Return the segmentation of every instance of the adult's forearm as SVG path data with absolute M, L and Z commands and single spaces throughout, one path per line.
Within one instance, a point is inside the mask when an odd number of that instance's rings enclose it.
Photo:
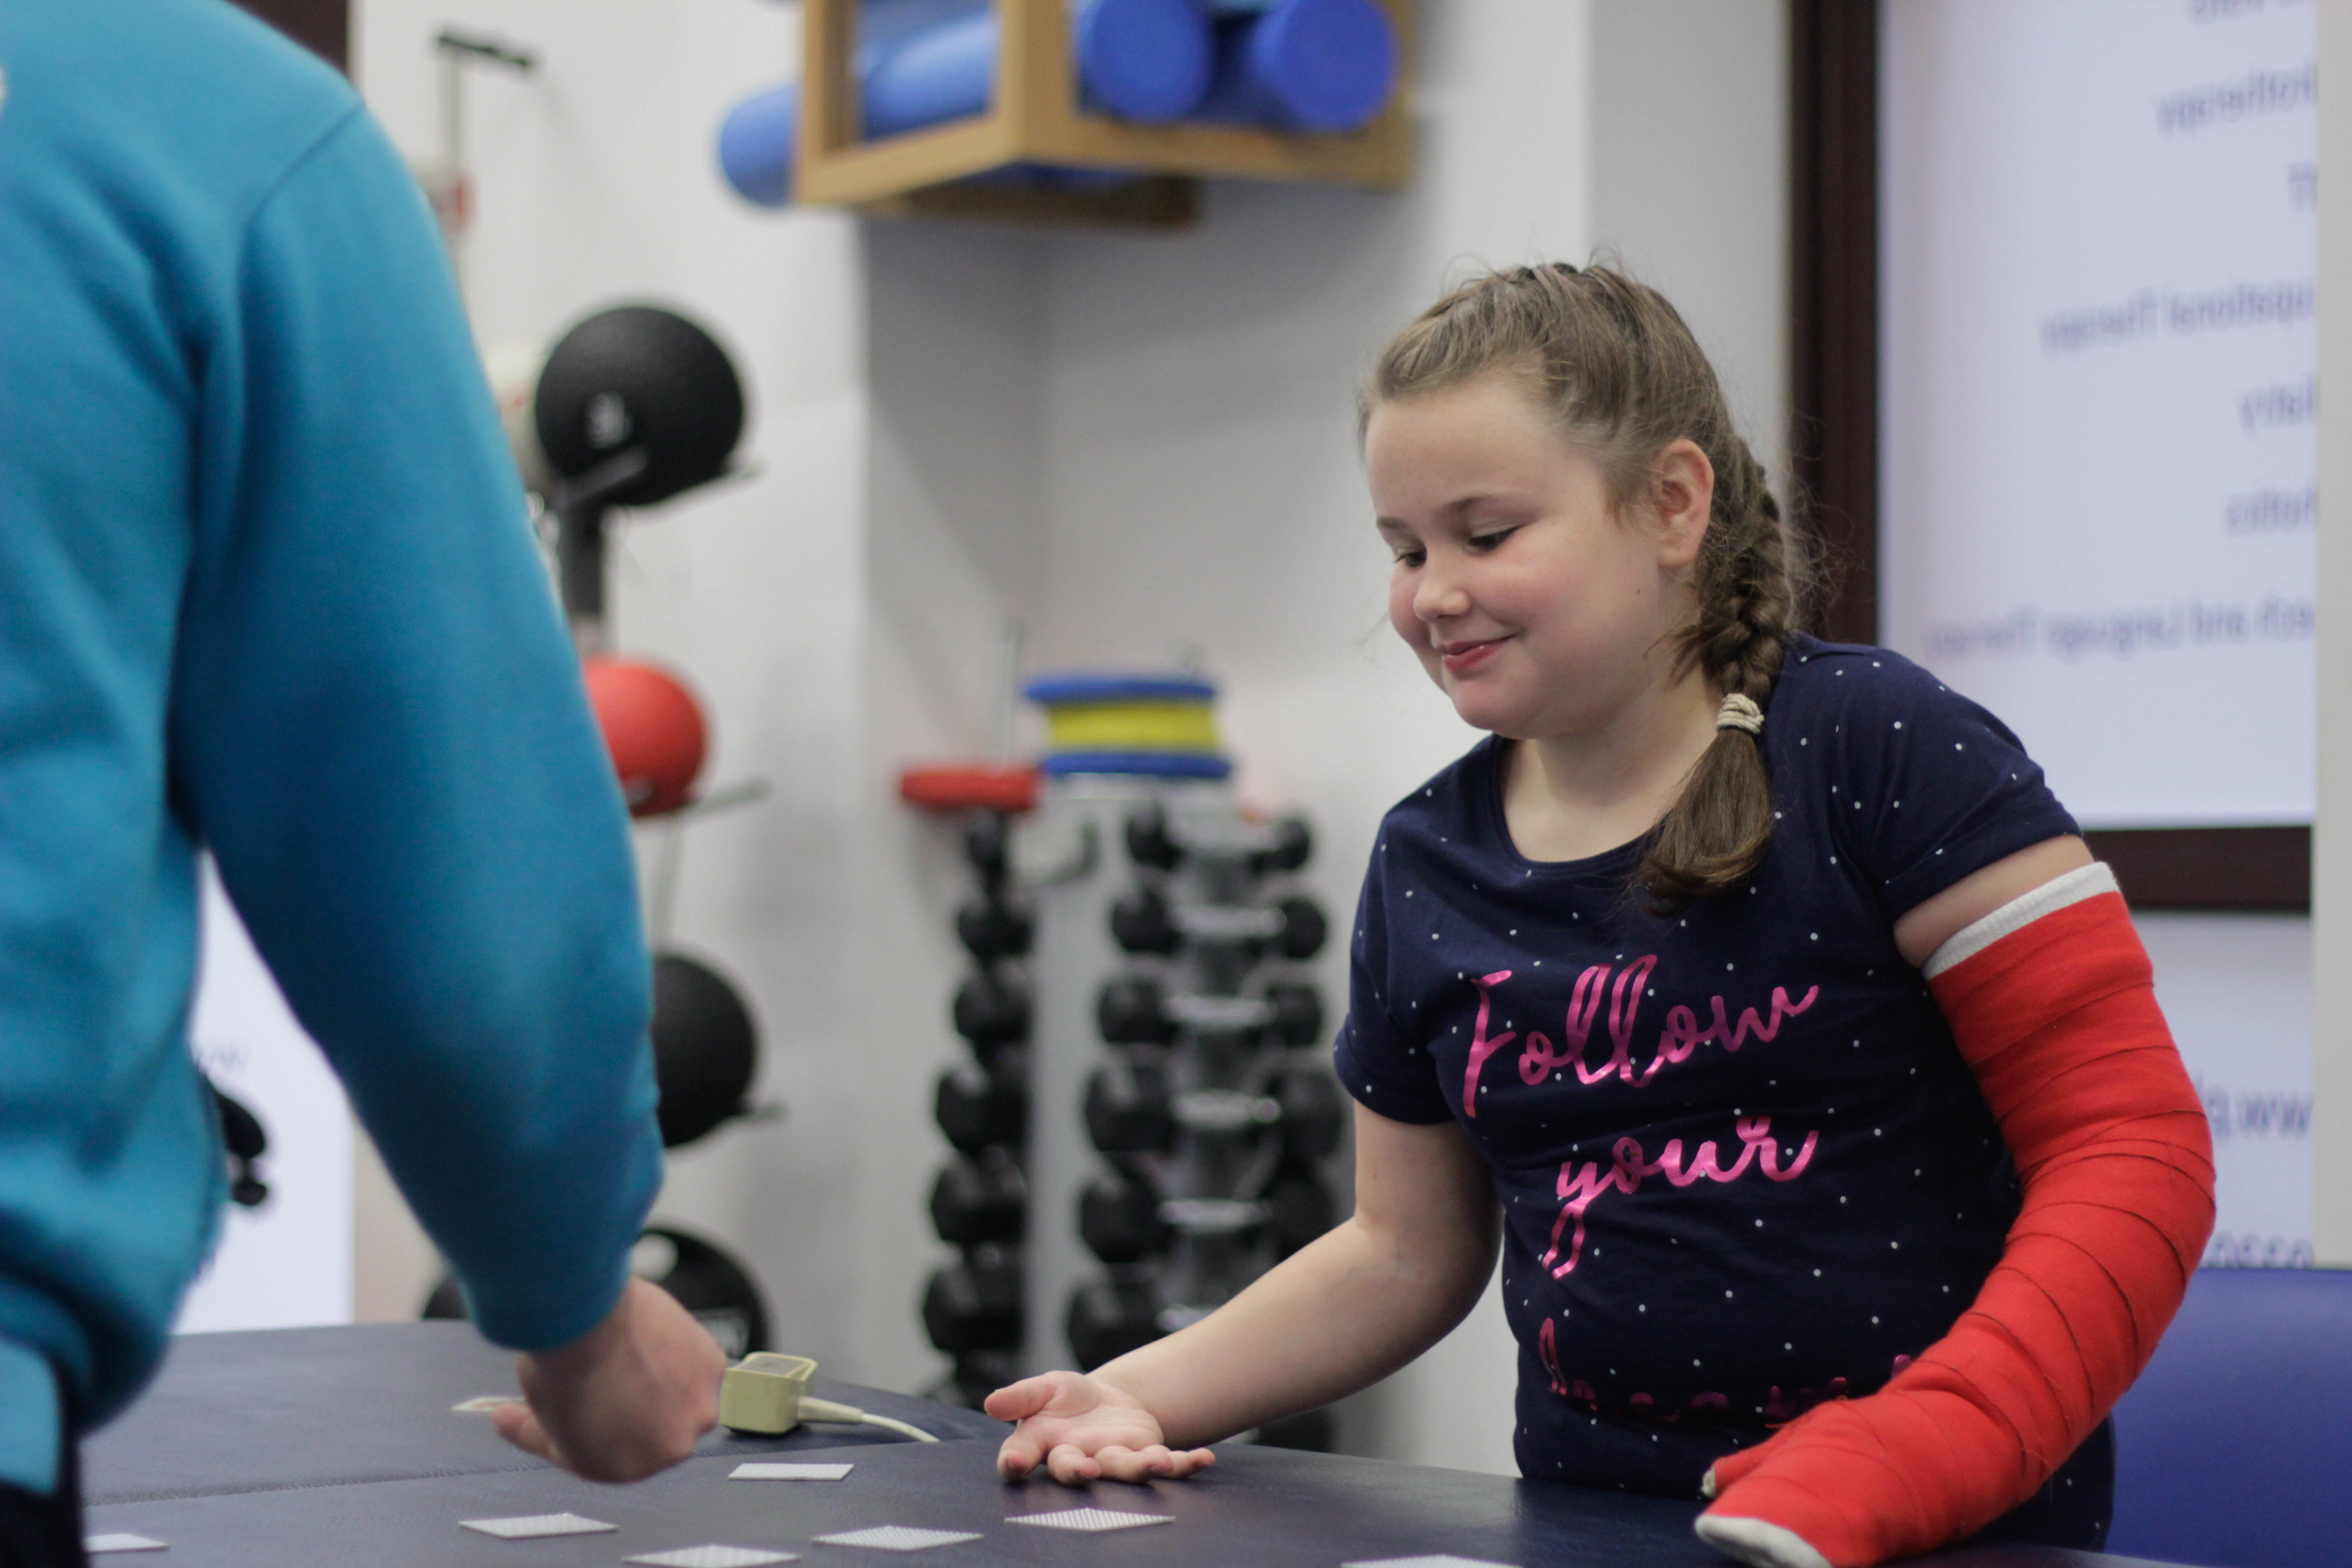
M 1464 1319 L 1491 1275 L 1496 1251 L 1489 1237 L 1472 1234 L 1408 1243 L 1378 1233 L 1351 1219 L 1293 1256 L 1202 1321 L 1108 1363 L 1093 1375 L 1139 1397 L 1158 1419 L 1169 1446 L 1181 1449 L 1213 1442 L 1284 1415 L 1321 1406 L 1376 1382 L 1419 1355 Z

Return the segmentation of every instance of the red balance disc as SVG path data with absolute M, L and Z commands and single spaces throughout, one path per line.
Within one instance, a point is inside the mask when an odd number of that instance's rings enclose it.
M 588 693 L 632 816 L 663 815 L 684 806 L 705 760 L 709 734 L 700 709 L 688 688 L 673 675 L 655 666 L 617 658 L 601 657 L 586 659 L 583 669 Z
M 1041 776 L 1036 767 L 983 763 L 928 764 L 910 767 L 901 773 L 898 787 L 901 799 L 912 805 L 937 811 L 980 808 L 1016 814 L 1028 812 L 1037 804 Z

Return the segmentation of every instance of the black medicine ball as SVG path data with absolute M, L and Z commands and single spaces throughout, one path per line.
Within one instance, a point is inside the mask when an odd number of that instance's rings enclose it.
M 726 1251 L 704 1238 L 673 1227 L 656 1226 L 646 1228 L 631 1256 L 632 1271 L 667 1290 L 703 1325 L 730 1360 L 768 1348 L 768 1327 L 762 1299 L 746 1269 Z M 419 1314 L 425 1320 L 463 1320 L 468 1316 L 464 1297 L 455 1279 L 445 1277 L 429 1295 Z
M 667 1226 L 652 1226 L 645 1230 L 632 1258 L 633 1271 L 666 1289 L 709 1331 L 730 1361 L 768 1348 L 768 1326 L 762 1301 L 756 1286 L 741 1264 L 719 1246 L 688 1232 Z
M 551 467 L 565 479 L 576 479 L 625 451 L 642 448 L 648 461 L 645 472 L 608 498 L 617 505 L 656 503 L 716 478 L 723 471 L 741 433 L 745 411 L 741 384 L 725 351 L 698 325 L 669 310 L 640 305 L 614 308 L 593 314 L 572 327 L 551 349 L 538 381 L 533 411 L 539 440 Z
M 659 1094 L 658 1120 L 665 1146 L 677 1147 L 700 1139 L 727 1120 L 743 1113 L 757 1063 L 757 1034 L 751 1016 L 734 987 L 709 967 L 677 953 L 661 953 L 654 960 L 652 1040 Z

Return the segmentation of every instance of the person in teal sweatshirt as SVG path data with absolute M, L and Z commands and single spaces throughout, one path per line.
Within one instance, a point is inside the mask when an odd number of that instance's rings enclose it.
M 522 517 L 522 501 L 429 213 L 404 164 L 340 76 L 222 0 L 0 0 L 0 1560 L 79 1561 L 74 1440 L 122 1410 L 155 1369 L 177 1303 L 217 1233 L 225 1187 L 219 1129 L 185 1041 L 197 943 L 197 857 L 207 854 L 300 1022 L 326 1053 L 411 1204 L 461 1279 L 482 1332 L 521 1352 L 528 1405 L 500 1415 L 509 1437 L 597 1479 L 631 1479 L 683 1458 L 715 1417 L 719 1352 L 680 1308 L 626 1268 L 661 1172 L 646 1027 L 649 982 L 623 806 Z

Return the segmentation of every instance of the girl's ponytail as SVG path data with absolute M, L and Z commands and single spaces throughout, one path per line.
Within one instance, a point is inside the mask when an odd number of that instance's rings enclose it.
M 1693 573 L 1700 616 L 1686 634 L 1682 658 L 1726 696 L 1744 696 L 1767 711 L 1780 673 L 1796 609 L 1784 528 L 1760 465 L 1735 436 L 1732 463 L 1717 467 L 1716 500 L 1707 537 Z M 1762 864 L 1774 818 L 1761 736 L 1735 727 L 1719 728 L 1671 810 L 1659 825 L 1633 879 L 1654 907 L 1672 908 L 1727 890 L 1745 881 Z
M 1717 478 L 1708 529 L 1691 575 L 1698 616 L 1684 636 L 1680 668 L 1696 669 L 1723 696 L 1742 695 L 1768 711 L 1809 575 L 1759 465 L 1736 430 L 1715 373 L 1682 318 L 1660 294 L 1609 268 L 1556 264 L 1486 275 L 1457 289 L 1407 328 L 1384 353 L 1359 403 L 1362 421 L 1378 403 L 1439 391 L 1494 370 L 1526 374 L 1572 438 L 1599 461 L 1618 508 L 1644 500 L 1657 455 L 1671 442 L 1687 438 L 1706 452 Z M 1678 907 L 1736 888 L 1757 871 L 1768 850 L 1774 816 L 1760 737 L 1729 727 L 1718 731 L 1651 840 L 1632 881 L 1654 908 Z

